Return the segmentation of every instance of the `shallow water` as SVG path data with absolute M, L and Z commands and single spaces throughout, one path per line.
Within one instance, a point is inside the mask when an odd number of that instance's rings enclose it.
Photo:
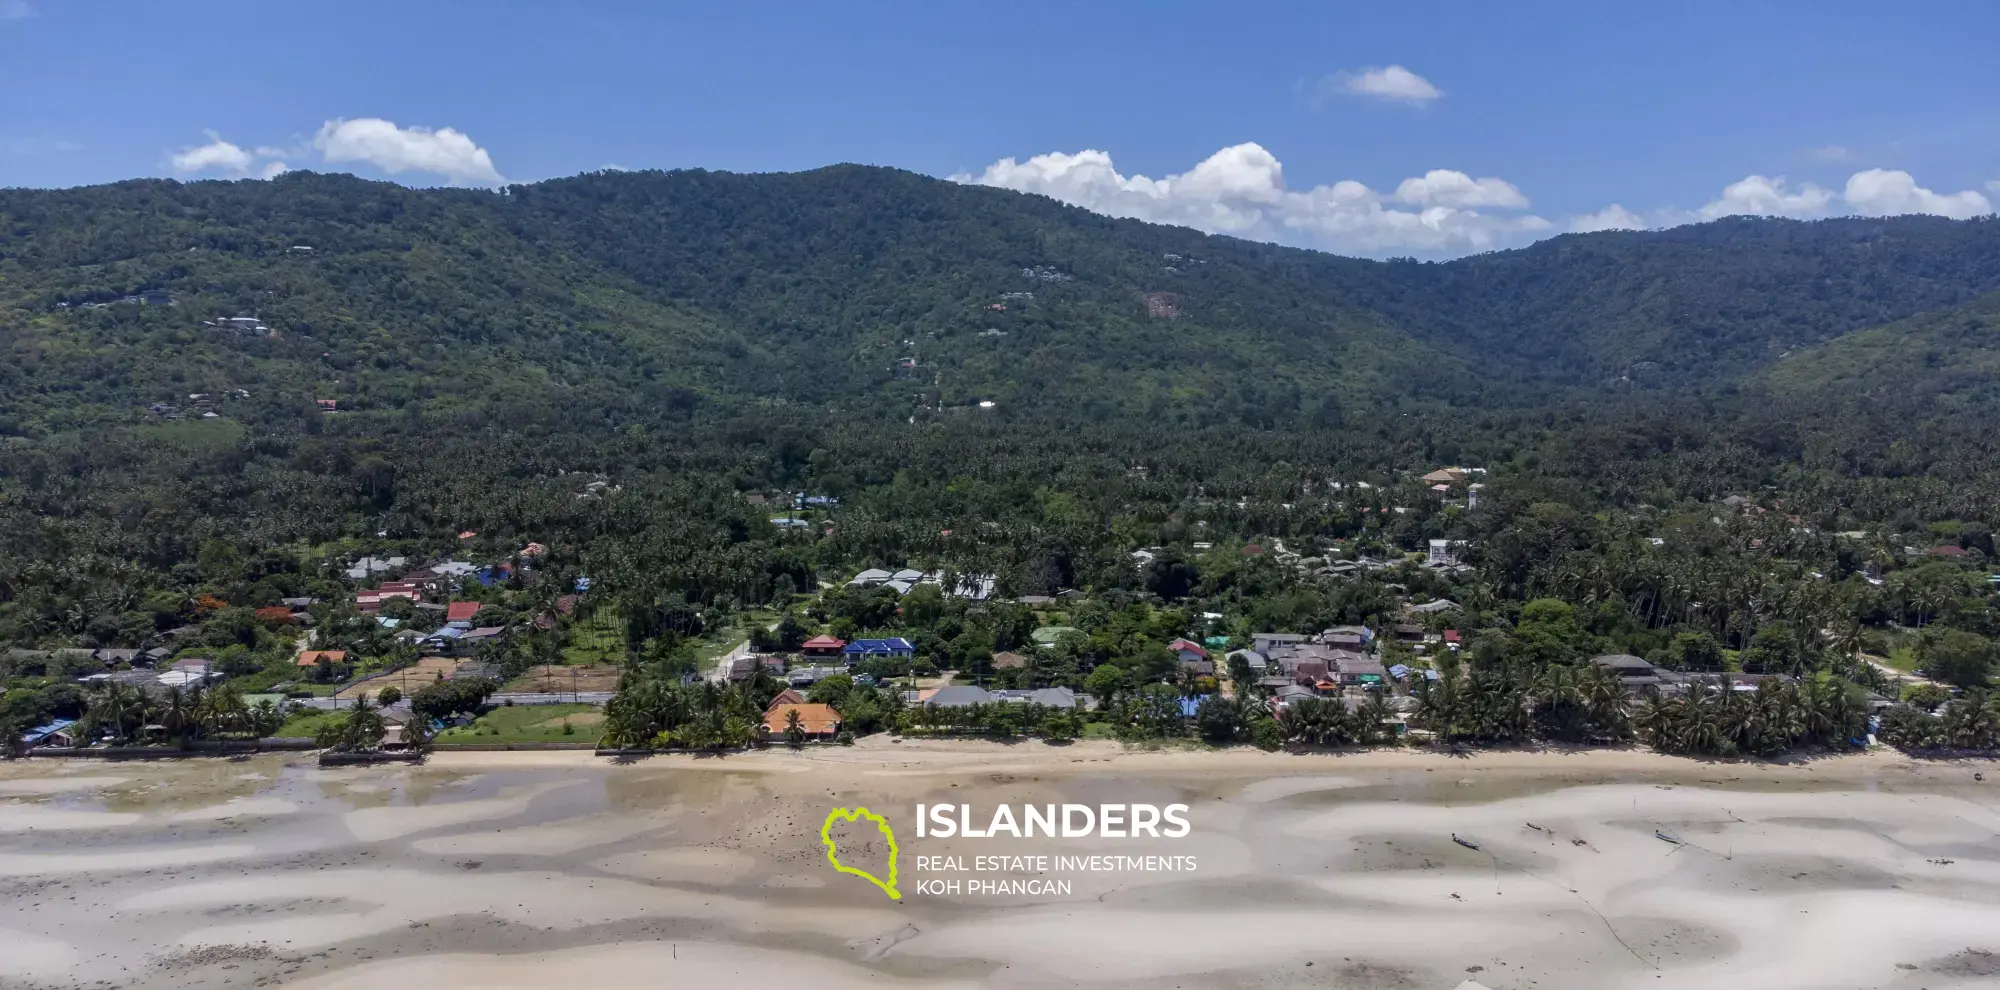
M 1321 985 L 1450 988 L 1471 976 L 1490 987 L 1948 987 L 1985 985 L 1980 954 L 2000 949 L 2000 792 L 1927 775 L 1767 774 L 1693 763 L 1653 771 L 1495 770 L 1476 764 L 1383 769 L 1355 759 L 1301 762 L 1297 771 L 1162 768 L 1010 753 L 1008 769 L 812 757 L 610 764 L 319 768 L 299 755 L 109 764 L 39 761 L 0 768 L 0 986 L 374 986 L 385 981 L 484 985 L 497 972 L 521 986 L 655 986 L 667 970 L 701 983 L 755 975 L 825 985 L 925 984 L 1175 986 Z M 917 839 L 911 818 L 916 804 L 1188 804 L 1186 839 Z M 1066 892 L 926 894 L 922 882 L 973 877 L 915 870 L 916 858 L 985 855 L 1192 855 L 1196 871 L 1046 871 L 987 876 L 1067 880 Z M 900 901 L 827 865 L 818 830 L 828 809 L 863 805 L 889 816 L 900 840 Z M 879 872 L 885 849 L 849 850 Z

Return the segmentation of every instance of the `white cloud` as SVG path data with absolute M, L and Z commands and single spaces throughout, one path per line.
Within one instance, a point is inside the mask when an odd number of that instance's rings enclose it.
M 1633 230 L 1644 229 L 1646 225 L 1639 215 L 1617 203 L 1613 203 L 1601 210 L 1591 213 L 1572 216 L 1569 221 L 1569 231 L 1583 233 L 1610 230 Z
M 1384 67 L 1373 67 L 1329 77 L 1322 82 L 1322 89 L 1384 100 L 1424 105 L 1443 96 L 1443 92 L 1426 79 L 1399 65 L 1392 65 Z
M 1807 157 L 1813 160 L 1823 162 L 1841 162 L 1850 160 L 1854 157 L 1852 152 L 1849 148 L 1838 145 L 1829 145 L 1811 149 L 1806 152 Z
M 1463 253 L 1513 245 L 1553 226 L 1533 215 L 1493 215 L 1470 207 L 1526 207 L 1527 199 L 1509 183 L 1441 170 L 1404 182 L 1393 198 L 1351 179 L 1298 191 L 1285 187 L 1282 164 L 1260 144 L 1246 143 L 1223 149 L 1184 173 L 1159 178 L 1119 173 L 1108 153 L 1095 150 L 1003 159 L 974 174 L 953 175 L 952 180 L 1038 193 L 1097 212 L 1263 240 L 1289 242 L 1365 254 L 1409 252 Z M 1398 209 L 1398 203 L 1423 208 Z
M 1397 188 L 1394 198 L 1403 203 L 1423 206 L 1525 208 L 1530 204 L 1527 198 L 1512 184 L 1497 178 L 1474 179 L 1462 172 L 1440 169 L 1427 172 L 1424 176 L 1404 179 Z
M 37 10 L 29 0 L 0 0 L 0 23 L 5 23 L 28 19 L 36 16 Z
M 377 118 L 327 120 L 313 140 L 313 145 L 329 163 L 366 162 L 394 176 L 411 170 L 438 175 L 455 184 L 497 184 L 505 181 L 495 168 L 488 152 L 463 133 L 448 127 L 433 131 L 422 127 L 400 127 L 390 121 Z
M 285 162 L 273 160 L 265 163 L 259 173 L 261 179 L 272 179 L 291 170 Z
M 2000 193 L 2000 180 L 1991 180 L 1985 183 L 1985 188 L 1990 191 Z
M 221 138 L 217 132 L 211 130 L 204 132 L 211 140 L 208 144 L 195 147 L 184 148 L 170 157 L 169 163 L 174 170 L 183 173 L 193 173 L 211 170 L 217 170 L 239 174 L 248 171 L 253 163 L 253 156 L 243 148 Z
M 1847 205 L 1861 215 L 1880 216 L 1911 214 L 1930 214 L 1962 219 L 1993 213 L 1992 204 L 1979 192 L 1967 190 L 1952 194 L 1940 194 L 1918 186 L 1909 172 L 1898 170 L 1869 169 L 1855 174 L 1848 179 L 1843 196 Z
M 1707 220 L 1736 215 L 1750 215 L 1807 218 L 1823 215 L 1836 195 L 1831 191 L 1811 183 L 1804 183 L 1795 191 L 1791 190 L 1784 176 L 1771 177 L 1752 175 L 1725 187 L 1720 198 L 1703 206 L 1697 213 L 1700 219 Z

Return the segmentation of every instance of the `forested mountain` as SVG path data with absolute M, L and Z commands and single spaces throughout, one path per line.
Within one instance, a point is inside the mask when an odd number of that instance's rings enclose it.
M 835 409 L 844 421 L 942 415 L 990 400 L 996 417 L 1324 427 L 1381 413 L 1547 406 L 1558 390 L 1622 382 L 1683 390 L 1747 379 L 1792 351 L 2000 288 L 2000 224 L 1920 218 L 1797 222 L 1739 219 L 1659 232 L 1564 236 L 1527 249 L 1435 264 L 1365 262 L 1102 217 L 1036 196 L 946 183 L 892 170 L 843 166 L 796 174 L 601 173 L 490 192 L 412 189 L 340 176 L 290 174 L 271 182 L 131 182 L 92 189 L 0 192 L 0 313 L 12 362 L 0 371 L 0 431 L 28 435 L 135 419 L 152 403 L 242 388 L 263 417 L 303 418 L 315 399 L 333 398 L 351 413 L 409 409 L 511 425 L 641 424 L 710 401 Z M 248 313 L 278 330 L 269 340 L 223 334 L 202 322 Z M 172 306 L 103 305 L 148 289 L 170 294 Z
M 1430 537 L 1472 540 L 1495 619 L 1527 595 L 1630 602 L 1649 637 L 1688 621 L 1738 647 L 1756 634 L 1777 582 L 1854 579 L 1865 559 L 2000 524 L 1991 334 L 2000 290 L 2000 224 L 1918 217 L 1798 222 L 1739 218 L 1672 230 L 1563 236 L 1526 249 L 1437 263 L 1363 261 L 1103 217 L 1047 199 L 876 168 L 839 166 L 801 174 L 599 173 L 492 191 L 421 189 L 306 172 L 246 182 L 135 181 L 78 190 L 0 190 L 0 643 L 137 643 L 185 618 L 200 595 L 248 609 L 324 587 L 334 562 L 396 550 L 424 556 L 546 542 L 569 574 L 589 572 L 648 643 L 673 607 L 766 605 L 861 566 L 910 563 L 994 573 L 1016 594 L 1074 586 L 1210 602 L 1274 624 L 1380 620 L 1402 579 L 1355 591 L 1237 562 L 1234 547 L 1415 551 Z M 1442 499 L 1415 475 L 1453 463 L 1486 468 L 1485 497 Z M 1219 545 L 1227 562 L 1132 568 L 1135 547 Z M 774 498 L 804 491 L 840 497 L 802 530 L 773 527 Z M 1731 494 L 1759 501 L 1770 515 L 1738 518 L 1713 508 Z M 1652 532 L 1675 533 L 1672 553 L 1642 557 Z M 617 486 L 617 497 L 587 497 L 586 478 Z M 1824 535 L 1873 532 L 1862 550 Z

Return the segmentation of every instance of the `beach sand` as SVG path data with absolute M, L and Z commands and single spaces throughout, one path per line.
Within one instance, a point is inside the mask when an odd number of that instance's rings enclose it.
M 1775 764 L 1688 761 L 1642 751 L 1286 754 L 1185 749 L 1134 752 L 1109 743 L 998 745 L 872 738 L 852 747 L 613 762 L 578 752 L 436 754 L 426 765 L 320 769 L 305 754 L 133 763 L 40 759 L 0 765 L 0 988 L 454 986 L 540 988 L 729 985 L 1226 987 L 1523 988 L 1963 988 L 2000 986 L 2000 781 L 1991 763 L 1923 762 L 1883 753 Z M 973 806 L 980 820 L 996 805 L 1185 803 L 1192 831 L 1184 838 L 917 838 L 917 803 Z M 897 832 L 900 900 L 827 864 L 819 829 L 831 808 L 863 806 L 886 816 Z M 1192 856 L 1195 869 L 988 873 L 918 868 L 986 856 Z M 1012 878 L 1067 881 L 1069 888 L 998 894 L 940 893 L 931 884 Z M 843 861 L 886 874 L 887 848 L 872 828 L 842 831 Z

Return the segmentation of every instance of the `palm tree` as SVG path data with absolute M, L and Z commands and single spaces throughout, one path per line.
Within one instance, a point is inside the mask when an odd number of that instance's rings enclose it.
M 167 687 L 158 707 L 159 724 L 185 748 L 200 728 L 199 708 L 201 699 L 199 689 L 176 686 Z
M 251 727 L 249 713 L 239 692 L 233 687 L 225 685 L 208 691 L 201 698 L 197 713 L 199 722 L 208 737 L 220 739 L 225 733 L 241 732 Z
M 329 725 L 321 731 L 316 741 L 320 747 L 339 751 L 371 749 L 378 745 L 386 733 L 386 722 L 364 695 L 356 698 L 346 717 Z
M 784 734 L 788 747 L 795 749 L 801 749 L 806 741 L 807 735 L 802 723 L 799 710 L 794 706 L 787 710 L 784 728 Z
M 1361 707 L 1353 714 L 1356 740 L 1367 745 L 1374 745 L 1388 740 L 1392 734 L 1391 724 L 1395 711 L 1389 700 L 1386 690 L 1371 691 Z

